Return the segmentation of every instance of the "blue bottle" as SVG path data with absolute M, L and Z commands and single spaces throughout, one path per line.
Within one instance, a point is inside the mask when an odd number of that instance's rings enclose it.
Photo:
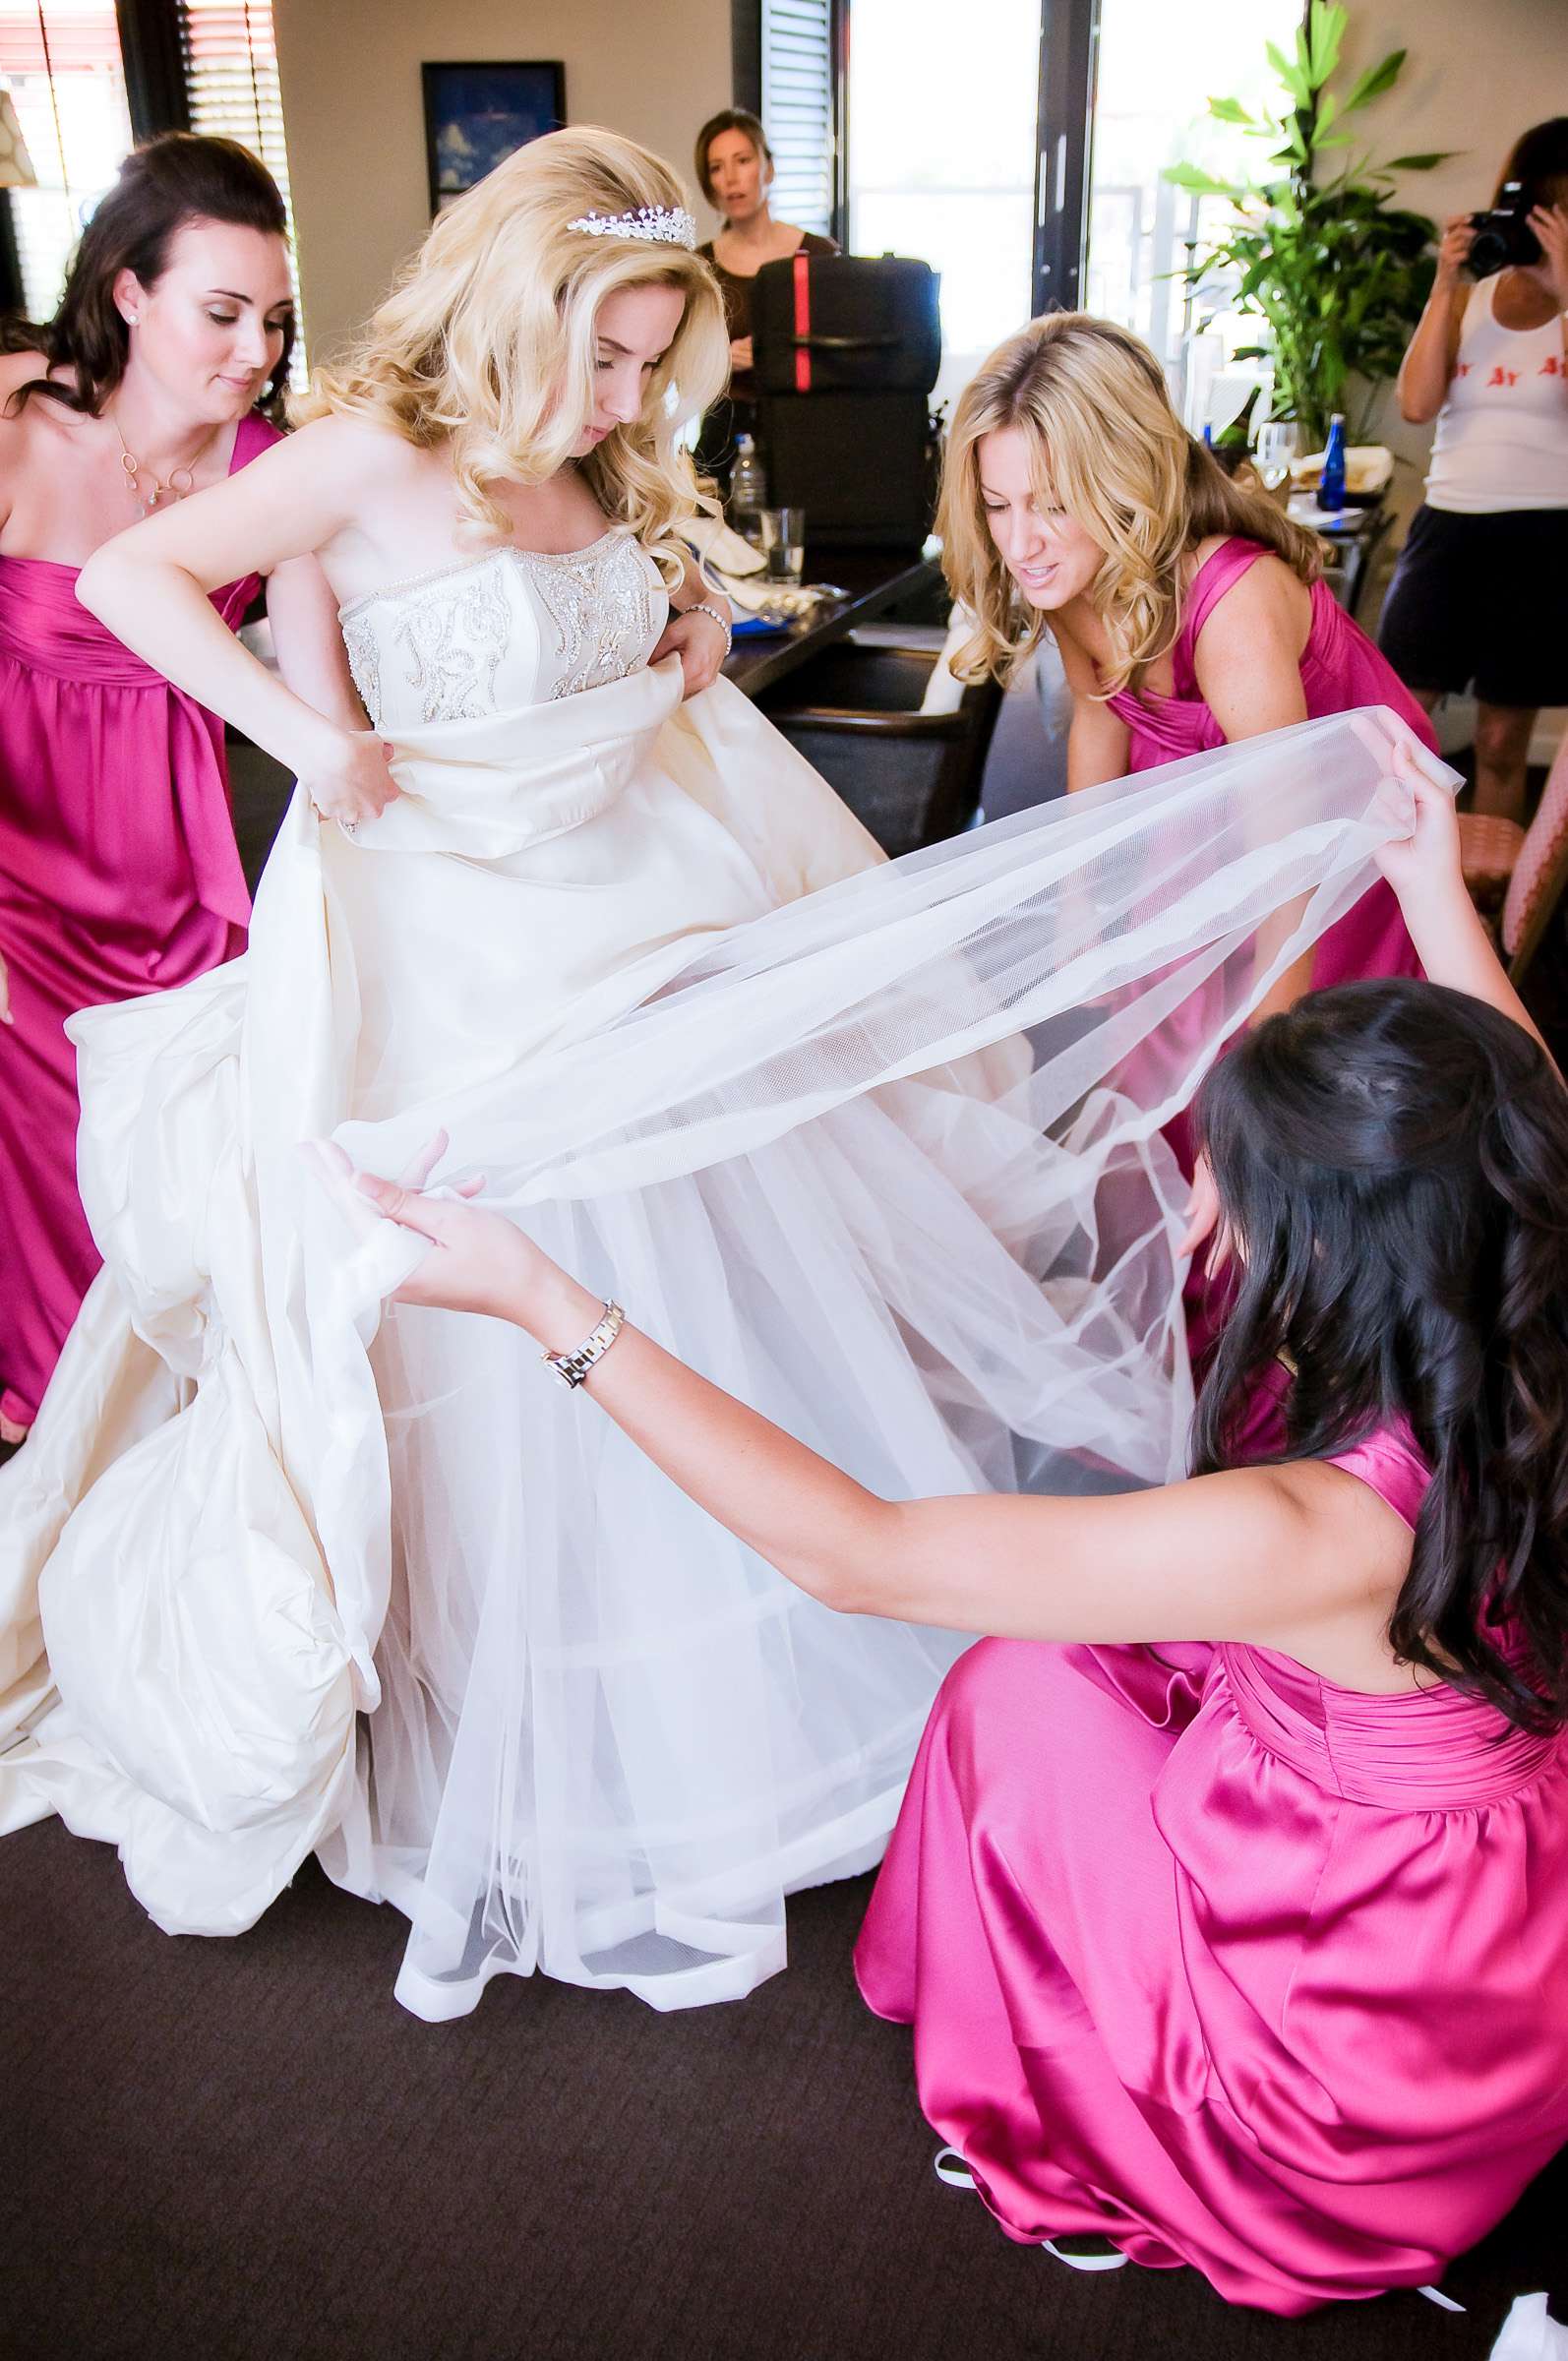
M 1345 423 L 1343 414 L 1335 413 L 1331 418 L 1317 503 L 1324 513 L 1337 514 L 1344 509 L 1346 493 L 1346 467 Z

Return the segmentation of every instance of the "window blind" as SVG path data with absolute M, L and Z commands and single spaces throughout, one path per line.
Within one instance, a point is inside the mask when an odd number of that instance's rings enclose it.
M 0 81 L 8 86 L 38 186 L 8 191 L 27 314 L 36 320 L 50 318 L 57 306 L 69 258 L 94 202 L 112 180 L 132 139 L 114 0 L 0 0 Z
M 292 250 L 293 220 L 286 149 L 271 0 L 178 0 L 179 28 L 190 126 L 194 132 L 232 139 L 253 151 L 271 172 L 288 208 L 291 238 L 290 272 L 298 308 L 299 291 Z M 293 382 L 300 387 L 305 381 L 303 333 L 294 351 Z
M 773 216 L 824 234 L 831 230 L 836 189 L 835 0 L 763 0 L 761 16 L 761 113 L 776 167 L 770 202 Z

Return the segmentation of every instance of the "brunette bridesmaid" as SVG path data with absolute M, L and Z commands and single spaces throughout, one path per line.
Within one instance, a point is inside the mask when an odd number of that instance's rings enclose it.
M 675 1359 L 578 1283 L 503 1215 L 361 1175 L 372 1203 L 432 1242 L 397 1299 L 497 1314 L 560 1355 L 581 1348 L 585 1392 L 671 1479 L 786 1577 L 838 1610 L 990 1634 L 950 1670 L 933 1710 L 855 1958 L 863 1996 L 877 2015 L 913 2026 L 915 2078 L 944 2182 L 977 2191 L 1007 2237 L 1084 2269 L 1195 2267 L 1228 2301 L 1288 2315 L 1433 2284 L 1568 2141 L 1568 1494 L 1560 1441 L 1568 1411 L 1568 1099 L 1464 891 L 1451 791 L 1427 779 L 1407 741 L 1405 834 L 1376 855 L 1432 980 L 1371 979 L 1309 995 L 1249 1032 L 1205 1077 L 1194 1119 L 1224 1225 L 1245 1251 L 1240 1291 L 1199 1408 L 1190 1479 L 1115 1496 L 882 1498 Z M 1258 1459 L 1250 1408 L 1265 1384 L 1279 1400 L 1281 1450 Z
M 169 134 L 133 152 L 86 230 L 52 323 L 7 325 L 0 359 L 0 999 L 7 1028 L 0 1035 L 0 1439 L 15 1444 L 27 1431 L 97 1258 L 76 1187 L 76 1065 L 63 1023 L 77 1009 L 177 985 L 244 949 L 250 905 L 231 823 L 221 724 L 127 649 L 76 602 L 77 573 L 98 546 L 148 513 L 235 471 L 279 437 L 261 406 L 281 397 L 294 331 L 283 202 L 268 172 L 246 150 L 227 140 Z M 313 560 L 276 570 L 267 596 L 280 661 L 303 695 L 356 720 L 330 595 Z M 237 628 L 259 585 L 253 575 L 213 595 L 223 621 Z

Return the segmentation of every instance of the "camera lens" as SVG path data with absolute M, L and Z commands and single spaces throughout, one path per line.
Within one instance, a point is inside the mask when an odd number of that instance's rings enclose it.
M 1496 221 L 1495 216 L 1483 216 L 1484 225 L 1478 228 L 1466 259 L 1466 270 L 1477 279 L 1488 277 L 1506 268 L 1510 260 L 1510 243 L 1505 231 Z

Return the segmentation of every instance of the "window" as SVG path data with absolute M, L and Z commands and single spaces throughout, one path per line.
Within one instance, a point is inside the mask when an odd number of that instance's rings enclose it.
M 267 164 L 288 205 L 289 188 L 271 0 L 0 0 L 0 81 L 9 85 L 39 186 L 8 192 L 26 312 L 33 319 L 47 319 L 56 307 L 68 261 L 82 228 L 134 140 L 168 128 L 232 137 Z M 303 382 L 303 340 L 295 342 L 296 382 Z
M 290 194 L 271 0 L 178 0 L 178 17 L 190 130 L 230 138 L 250 149 L 267 166 L 287 202 Z
M 1086 308 L 1132 329 L 1147 340 L 1165 365 L 1177 398 L 1187 395 L 1189 423 L 1200 428 L 1204 389 L 1185 383 L 1194 357 L 1213 375 L 1215 354 L 1193 353 L 1190 310 L 1177 277 L 1189 246 L 1230 217 L 1225 200 L 1194 197 L 1161 178 L 1165 165 L 1187 160 L 1218 175 L 1246 174 L 1263 161 L 1255 139 L 1207 115 L 1209 93 L 1236 94 L 1248 106 L 1260 102 L 1272 85 L 1263 45 L 1270 38 L 1290 51 L 1301 14 L 1300 0 L 1207 0 L 1198 39 L 1192 17 L 1158 0 L 1099 0 L 1099 49 L 1089 184 Z M 1236 324 L 1232 333 L 1221 319 L 1212 333 L 1215 346 L 1255 340 L 1257 322 Z
M 114 0 L 0 0 L 0 80 L 8 85 L 38 185 L 7 192 L 22 282 L 23 307 L 31 319 L 48 319 L 56 307 L 68 260 L 95 201 L 110 184 L 132 139 Z
M 940 273 L 943 358 L 936 398 L 954 395 L 990 350 L 1028 317 L 1035 225 L 1035 151 L 1041 20 L 1040 0 L 967 0 L 960 11 L 948 0 L 853 0 L 849 51 L 849 233 L 854 252 L 890 252 L 926 260 Z
M 292 230 L 292 209 L 271 0 L 177 0 L 181 50 L 189 124 L 192 131 L 230 138 L 251 150 L 268 167 L 282 194 Z M 302 331 L 293 349 L 292 380 L 297 389 L 307 381 Z M 301 317 L 299 288 L 291 237 L 290 272 L 297 317 Z
M 776 167 L 770 202 L 775 217 L 823 234 L 838 234 L 841 227 L 839 199 L 839 57 L 844 0 L 763 0 L 760 13 L 761 114 Z
M 750 91 L 759 63 L 763 115 L 777 161 L 774 212 L 808 227 L 826 227 L 837 178 L 845 243 L 858 253 L 892 251 L 929 260 L 940 272 L 944 353 L 937 394 L 952 395 L 988 350 L 1035 311 L 1080 305 L 1131 327 L 1154 346 L 1190 414 L 1236 342 L 1248 342 L 1254 327 L 1221 319 L 1200 338 L 1177 277 L 1188 249 L 1225 212 L 1223 200 L 1190 198 L 1162 179 L 1166 164 L 1189 159 L 1222 175 L 1259 160 L 1244 132 L 1208 117 L 1207 95 L 1221 91 L 1252 103 L 1267 83 L 1264 38 L 1292 46 L 1303 0 L 1211 0 L 1197 15 L 1163 0 L 732 0 L 738 90 Z

